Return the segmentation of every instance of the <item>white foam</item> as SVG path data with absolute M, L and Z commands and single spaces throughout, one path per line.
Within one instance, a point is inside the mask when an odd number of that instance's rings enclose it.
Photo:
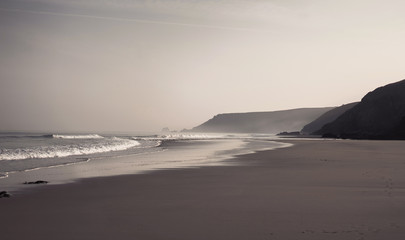
M 96 139 L 105 138 L 97 134 L 80 135 L 67 135 L 53 134 L 52 136 L 53 138 L 68 139 Z
M 126 150 L 132 147 L 139 146 L 140 144 L 139 142 L 134 140 L 128 139 L 113 138 L 91 143 L 68 145 L 50 145 L 46 146 L 32 147 L 13 149 L 1 149 L 0 156 L 0 160 L 17 160 L 21 159 L 44 158 L 50 158 L 65 157 L 75 155 L 84 155 L 114 151 Z
M 203 134 L 165 134 L 163 135 L 158 135 L 142 137 L 135 137 L 132 139 L 139 140 L 202 140 L 225 138 L 225 135 L 221 135 Z

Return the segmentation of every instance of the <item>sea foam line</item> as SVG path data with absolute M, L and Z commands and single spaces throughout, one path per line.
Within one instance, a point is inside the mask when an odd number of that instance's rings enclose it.
M 31 148 L 13 149 L 0 149 L 0 160 L 20 160 L 24 159 L 45 158 L 51 158 L 64 157 L 76 155 L 84 155 L 116 151 L 126 150 L 133 147 L 139 146 L 141 144 L 135 140 L 126 139 L 114 138 L 105 142 L 79 145 L 59 145 L 43 146 Z
M 105 138 L 97 134 L 78 135 L 66 135 L 54 134 L 50 136 L 54 137 L 52 138 L 69 139 L 98 139 Z
M 89 158 L 83 158 L 82 161 L 73 162 L 65 163 L 58 164 L 54 165 L 39 167 L 37 167 L 21 170 L 12 171 L 0 173 L 0 179 L 4 178 L 8 178 L 10 174 L 16 173 L 19 172 L 27 172 L 34 171 L 42 169 L 48 169 L 53 168 L 62 167 L 85 163 L 90 162 L 91 159 Z

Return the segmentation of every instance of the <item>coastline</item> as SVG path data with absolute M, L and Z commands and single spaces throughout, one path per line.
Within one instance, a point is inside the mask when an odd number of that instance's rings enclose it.
M 70 163 L 44 167 L 39 167 L 22 171 L 5 172 L 6 176 L 0 179 L 0 191 L 10 191 L 17 194 L 26 190 L 37 186 L 28 186 L 23 184 L 24 182 L 47 181 L 49 185 L 70 183 L 87 178 L 133 174 L 142 174 L 164 169 L 189 168 L 229 164 L 229 161 L 223 161 L 237 155 L 244 154 L 253 152 L 257 150 L 272 149 L 289 146 L 290 145 L 267 139 L 228 138 L 230 139 L 178 139 L 162 140 L 158 146 L 134 153 L 131 151 L 111 152 L 109 156 L 76 156 L 75 162 Z M 16 165 L 25 163 L 20 160 L 15 160 Z
M 281 139 L 280 142 L 293 143 L 292 147 L 240 155 L 225 161 L 233 164 L 187 169 L 161 170 L 146 174 L 91 178 L 68 184 L 44 186 L 14 196 L 8 199 L 0 199 L 0 211 L 4 217 L 0 221 L 5 239 L 198 239 L 384 239 L 397 240 L 405 238 L 405 178 L 404 141 L 359 141 L 343 140 L 311 141 Z

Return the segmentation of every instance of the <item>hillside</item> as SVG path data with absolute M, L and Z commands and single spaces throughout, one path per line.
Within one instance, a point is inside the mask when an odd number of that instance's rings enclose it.
M 317 118 L 333 108 L 328 107 L 326 108 L 305 108 L 288 110 L 268 112 L 233 113 L 219 114 L 202 124 L 192 129 L 193 132 L 219 132 L 242 133 L 278 133 L 284 131 L 299 131 L 303 126 Z
M 325 124 L 333 122 L 335 120 L 341 115 L 348 110 L 352 108 L 358 104 L 358 102 L 353 102 L 355 103 L 346 104 L 339 107 L 337 107 L 325 113 L 315 120 L 304 126 L 304 127 L 301 131 L 302 134 L 311 134 L 321 129 Z
M 344 138 L 363 139 L 405 139 L 405 80 L 404 80 L 378 88 L 364 96 L 360 103 L 344 113 L 334 121 L 326 125 L 320 130 L 315 133 L 327 136 L 331 136 Z

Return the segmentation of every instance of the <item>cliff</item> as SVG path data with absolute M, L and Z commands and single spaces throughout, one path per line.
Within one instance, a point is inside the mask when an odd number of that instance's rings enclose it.
M 325 124 L 333 122 L 335 120 L 341 115 L 348 110 L 352 108 L 358 104 L 358 102 L 353 102 L 355 103 L 346 104 L 339 107 L 337 107 L 325 113 L 315 120 L 304 126 L 302 130 L 301 131 L 302 134 L 311 134 L 321 129 Z
M 364 96 L 360 103 L 344 113 L 334 121 L 326 125 L 320 130 L 314 133 L 332 137 L 360 139 L 405 139 L 405 80 L 404 80 L 378 88 Z
M 265 112 L 235 113 L 219 114 L 202 124 L 192 129 L 191 131 L 198 132 L 217 132 L 240 133 L 278 133 L 284 131 L 296 131 L 302 129 L 303 126 L 317 118 L 324 113 L 332 109 L 333 108 L 302 108 L 300 109 L 285 110 L 281 111 Z

